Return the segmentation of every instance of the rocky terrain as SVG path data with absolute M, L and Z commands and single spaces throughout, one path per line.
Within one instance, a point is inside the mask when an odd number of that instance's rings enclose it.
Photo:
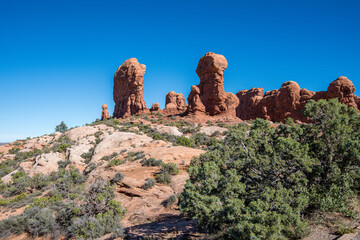
M 240 90 L 236 95 L 232 93 L 226 93 L 224 90 L 224 79 L 223 74 L 228 65 L 226 58 L 222 55 L 209 52 L 200 59 L 197 67 L 196 72 L 200 79 L 200 84 L 191 86 L 191 91 L 187 99 L 187 104 L 183 94 L 172 91 L 166 95 L 166 103 L 165 107 L 162 111 L 158 103 L 154 103 L 150 110 L 153 112 L 160 112 L 167 116 L 173 115 L 177 115 L 191 119 L 196 122 L 205 122 L 210 119 L 227 120 L 238 122 L 242 120 L 252 120 L 257 118 L 261 118 L 275 122 L 282 122 L 289 117 L 299 122 L 306 122 L 308 121 L 302 112 L 306 103 L 311 99 L 316 100 L 337 98 L 340 102 L 359 110 L 360 108 L 360 97 L 354 95 L 355 91 L 354 85 L 348 78 L 341 76 L 330 83 L 327 91 L 314 92 L 306 89 L 301 89 L 299 85 L 293 81 L 285 82 L 280 89 L 264 92 L 264 88 L 253 88 L 249 90 Z M 127 117 L 131 115 L 145 113 L 149 112 L 143 98 L 143 83 L 146 66 L 139 63 L 134 57 L 125 61 L 117 70 L 114 77 L 114 98 L 115 104 L 114 117 Z
M 276 128 L 288 117 L 292 118 L 298 123 L 310 121 L 303 113 L 306 103 L 310 100 L 330 99 L 334 98 L 359 112 L 360 106 L 360 98 L 354 95 L 355 88 L 352 82 L 345 77 L 339 77 L 330 84 L 326 92 L 314 92 L 301 88 L 296 82 L 290 81 L 284 83 L 280 89 L 264 92 L 264 88 L 254 88 L 240 91 L 236 94 L 225 92 L 223 74 L 229 64 L 225 57 L 214 53 L 208 53 L 199 60 L 196 72 L 200 79 L 200 84 L 191 86 L 191 91 L 186 100 L 183 94 L 172 91 L 167 94 L 165 108 L 161 109 L 159 103 L 155 103 L 148 109 L 143 97 L 143 85 L 146 66 L 134 58 L 127 60 L 115 71 L 113 97 L 115 104 L 113 116 L 109 115 L 108 106 L 103 103 L 101 118 L 85 126 L 69 129 L 64 124 L 57 126 L 57 132 L 47 135 L 0 145 L 0 220 L 11 219 L 28 214 L 29 209 L 47 204 L 53 205 L 67 203 L 75 204 L 86 203 L 84 210 L 93 204 L 87 200 L 100 179 L 114 185 L 114 200 L 120 202 L 122 207 L 118 210 L 124 230 L 115 235 L 106 234 L 102 239 L 198 239 L 206 239 L 208 235 L 198 230 L 196 221 L 184 218 L 179 212 L 178 197 L 183 191 L 186 182 L 189 178 L 188 169 L 191 161 L 211 149 L 216 148 L 218 142 L 223 140 L 231 128 L 238 125 L 249 126 L 253 124 L 250 120 L 261 118 L 272 121 L 271 127 Z M 316 222 L 311 222 L 314 226 L 307 239 L 334 239 L 340 236 L 329 227 L 318 226 Z M 2 235 L 13 239 L 27 239 L 31 233 L 12 229 Z M 63 237 L 68 238 L 84 236 L 70 227 L 67 233 L 58 233 Z M 68 175 L 77 180 L 68 184 L 66 191 L 59 195 L 53 193 L 63 190 L 62 184 Z M 356 226 L 357 222 L 351 222 L 347 219 L 341 219 L 350 226 Z M 115 204 L 109 200 L 103 207 L 109 209 L 108 203 Z M 80 219 L 85 216 L 76 213 Z M 32 237 L 40 235 L 37 231 Z M 33 219 L 25 221 L 30 224 Z M 326 216 L 326 220 L 333 216 Z

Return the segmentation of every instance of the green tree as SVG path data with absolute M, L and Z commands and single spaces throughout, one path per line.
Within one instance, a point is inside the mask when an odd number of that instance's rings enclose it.
M 58 132 L 62 132 L 62 133 L 66 131 L 67 129 L 68 131 L 68 128 L 66 124 L 62 121 L 60 124 L 55 127 L 55 131 Z

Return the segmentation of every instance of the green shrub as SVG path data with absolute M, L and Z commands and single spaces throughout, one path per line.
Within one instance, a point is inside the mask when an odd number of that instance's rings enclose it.
M 184 136 L 181 136 L 177 138 L 176 143 L 178 145 L 180 145 L 188 147 L 195 147 L 195 143 L 193 139 L 188 138 Z
M 125 161 L 123 160 L 118 159 L 114 159 L 112 160 L 108 163 L 107 167 L 112 167 L 120 165 L 125 163 Z
M 326 101 L 322 100 L 317 102 L 311 101 L 305 106 L 304 115 L 310 118 L 311 124 L 296 125 L 290 120 L 276 128 L 270 127 L 266 120 L 256 119 L 251 127 L 241 124 L 231 127 L 227 133 L 224 141 L 217 142 L 209 151 L 198 158 L 193 159 L 188 170 L 190 177 L 180 198 L 180 209 L 182 213 L 189 217 L 197 219 L 199 227 L 221 239 L 283 239 L 302 238 L 306 232 L 307 223 L 302 216 L 313 210 L 334 211 L 351 215 L 351 206 L 348 204 L 359 191 L 360 181 L 359 173 L 360 159 L 360 116 L 354 108 L 349 108 L 335 100 Z
M 31 180 L 30 184 L 31 188 L 40 190 L 44 187 L 47 186 L 48 182 L 48 177 L 42 174 L 38 173 L 39 174 L 35 174 L 31 179 Z
M 151 189 L 154 185 L 155 187 L 156 182 L 155 179 L 151 178 L 147 178 L 145 181 L 145 184 L 143 185 L 143 189 L 148 190 L 146 189 Z
M 114 183 L 119 183 L 124 179 L 125 175 L 120 172 L 117 172 L 113 178 L 112 181 Z
M 175 175 L 179 174 L 180 170 L 179 169 L 175 163 L 170 163 L 164 164 L 164 162 L 161 166 L 161 172 L 167 172 L 171 175 Z
M 176 195 L 172 195 L 168 197 L 163 203 L 163 204 L 165 207 L 169 207 L 173 205 L 177 202 L 178 199 Z
M 163 163 L 162 160 L 157 160 L 154 158 L 150 158 L 148 159 L 144 159 L 139 162 L 143 165 L 141 166 L 148 166 L 146 167 L 155 166 L 159 166 Z
M 161 172 L 157 174 L 156 175 L 156 182 L 160 183 L 169 184 L 171 183 L 171 175 L 167 172 Z
M 60 124 L 55 127 L 55 131 L 58 132 L 62 132 L 62 133 L 68 130 L 68 128 L 66 124 L 62 121 Z

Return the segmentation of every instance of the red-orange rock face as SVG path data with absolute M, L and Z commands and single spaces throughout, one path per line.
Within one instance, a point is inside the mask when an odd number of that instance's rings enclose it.
M 114 76 L 114 80 L 113 97 L 115 104 L 114 117 L 127 117 L 134 114 L 145 113 L 149 112 L 146 106 L 145 102 L 143 98 L 143 80 L 146 69 L 146 67 L 144 64 L 140 64 L 136 58 L 130 58 L 123 63 L 117 70 Z
M 161 110 L 159 103 L 153 103 L 150 110 L 152 112 L 160 112 Z
M 167 114 L 178 114 L 183 113 L 186 111 L 187 107 L 186 101 L 183 95 L 184 94 L 173 92 L 175 91 L 170 91 L 166 96 L 166 103 L 164 111 Z
M 258 118 L 262 118 L 276 122 L 284 121 L 287 117 L 291 117 L 296 121 L 307 122 L 306 117 L 301 112 L 304 108 L 307 102 L 311 99 L 316 100 L 338 98 L 339 101 L 349 106 L 359 109 L 359 98 L 354 95 L 355 88 L 352 82 L 345 77 L 340 77 L 331 83 L 330 84 L 327 91 L 313 92 L 306 89 L 300 89 L 300 86 L 295 82 L 291 81 L 285 82 L 279 90 L 275 90 L 269 91 L 264 94 L 264 90 L 261 88 L 255 88 L 248 90 L 242 90 L 237 93 L 240 102 L 237 111 L 237 116 L 244 120 L 248 120 Z
M 230 115 L 236 116 L 236 108 L 239 102 L 235 95 L 231 93 L 226 93 L 224 89 L 224 84 L 223 71 L 227 68 L 228 64 L 226 58 L 221 55 L 209 52 L 204 56 L 200 60 L 197 67 L 196 72 L 200 79 L 200 84 L 195 87 L 193 86 L 190 94 L 188 98 L 189 107 L 188 108 L 188 113 L 194 113 L 205 112 L 211 115 L 225 114 Z M 202 109 L 205 108 L 205 111 Z
M 109 118 L 108 106 L 105 104 L 103 104 L 102 107 L 102 111 L 101 120 L 103 120 Z

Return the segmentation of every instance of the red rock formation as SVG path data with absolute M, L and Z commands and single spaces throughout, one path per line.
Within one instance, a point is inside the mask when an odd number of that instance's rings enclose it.
M 187 108 L 186 100 L 185 99 L 183 95 L 184 94 L 173 92 L 175 91 L 170 91 L 166 96 L 166 103 L 164 111 L 167 114 L 180 114 L 185 112 Z
M 205 112 L 211 115 L 225 114 L 231 116 L 236 116 L 236 108 L 239 102 L 235 95 L 231 93 L 226 93 L 224 89 L 224 82 L 223 73 L 228 65 L 226 58 L 221 55 L 209 52 L 199 60 L 196 72 L 200 79 L 200 84 L 196 86 L 192 86 L 191 92 L 188 98 L 188 102 L 189 104 L 187 112 L 190 113 L 194 113 Z M 204 107 L 206 111 L 202 111 Z
M 300 86 L 295 82 L 291 81 L 285 82 L 279 90 L 275 90 L 269 91 L 263 94 L 264 90 L 261 88 L 253 88 L 249 90 L 238 91 L 237 96 L 240 102 L 237 108 L 237 116 L 244 120 L 248 120 L 258 118 L 262 118 L 276 122 L 280 122 L 289 117 L 293 118 L 294 120 L 304 122 L 308 121 L 301 112 L 304 108 L 307 102 L 311 99 L 317 100 L 324 99 L 338 98 L 340 102 L 352 107 L 359 109 L 359 98 L 354 95 L 355 88 L 352 82 L 345 77 L 340 77 L 331 83 L 330 84 L 327 91 L 313 92 L 306 89 L 300 89 Z
M 153 112 L 160 112 L 161 110 L 159 103 L 153 103 L 151 108 L 150 111 Z
M 143 78 L 146 70 L 146 66 L 144 64 L 140 64 L 136 58 L 130 58 L 123 63 L 116 71 L 114 77 L 114 81 L 113 96 L 115 104 L 114 117 L 127 117 L 134 114 L 145 113 L 149 112 L 146 106 L 145 102 L 143 98 Z
M 102 111 L 101 120 L 103 120 L 109 118 L 108 106 L 105 104 L 103 104 L 102 107 Z

